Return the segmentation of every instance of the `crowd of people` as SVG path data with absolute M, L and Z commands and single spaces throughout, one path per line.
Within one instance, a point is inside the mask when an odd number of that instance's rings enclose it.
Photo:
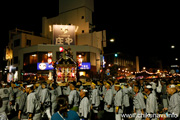
M 178 120 L 180 113 L 180 80 L 172 78 L 174 79 L 156 79 L 142 80 L 144 79 L 137 80 L 133 79 L 127 80 L 112 80 L 112 79 L 101 81 L 91 81 L 90 85 L 83 85 L 81 81 L 75 82 L 70 82 L 65 85 L 67 86 L 60 86 L 59 84 L 51 83 L 44 81 L 40 83 L 30 83 L 21 81 L 17 82 L 13 82 L 9 83 L 1 82 L 0 87 L 0 120 L 5 120 L 13 118 L 14 116 L 18 116 L 18 119 L 23 120 L 81 120 L 126 120 L 130 119 L 141 120 L 152 120 L 165 119 Z

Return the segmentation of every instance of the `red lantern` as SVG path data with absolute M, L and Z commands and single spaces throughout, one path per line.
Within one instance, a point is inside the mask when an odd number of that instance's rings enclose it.
M 64 51 L 63 47 L 59 47 L 59 51 L 62 52 Z
M 71 77 L 74 77 L 76 75 L 73 73 L 71 73 Z
M 52 58 L 48 58 L 48 64 L 52 64 Z
M 58 77 L 62 77 L 61 72 L 59 72 L 57 73 Z
M 78 61 L 79 66 L 78 64 L 78 66 L 81 67 L 82 65 L 82 58 L 79 58 Z

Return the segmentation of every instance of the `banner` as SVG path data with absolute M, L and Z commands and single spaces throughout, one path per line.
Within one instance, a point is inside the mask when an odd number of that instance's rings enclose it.
M 65 45 L 75 45 L 75 26 L 71 25 L 53 25 L 53 42 L 54 44 Z
M 12 59 L 13 55 L 12 49 L 10 49 L 7 45 L 6 48 L 6 54 L 5 59 L 7 60 Z
M 53 64 L 45 63 L 37 63 L 37 70 L 53 70 L 55 68 L 51 65 Z
M 90 70 L 91 68 L 91 63 L 89 62 L 82 62 L 82 65 L 78 68 L 81 70 Z

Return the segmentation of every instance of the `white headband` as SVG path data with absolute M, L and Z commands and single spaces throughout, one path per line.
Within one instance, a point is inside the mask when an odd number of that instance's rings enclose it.
M 149 89 L 153 87 L 151 85 L 147 85 L 147 86 L 145 87 Z
M 3 86 L 4 84 L 4 86 L 8 84 L 4 83 L 2 83 Z
M 83 89 L 81 90 L 84 92 L 89 92 L 87 90 Z
M 33 84 L 29 84 L 31 85 L 28 85 L 25 87 L 29 88 L 33 86 Z
M 173 84 L 168 86 L 170 87 L 168 88 L 175 88 L 177 87 Z

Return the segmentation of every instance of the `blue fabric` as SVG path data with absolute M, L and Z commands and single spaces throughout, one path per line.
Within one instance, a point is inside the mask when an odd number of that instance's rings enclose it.
M 68 116 L 66 119 L 64 116 L 64 119 L 60 116 L 58 112 L 54 113 L 52 117 L 51 116 L 51 120 L 65 120 L 63 119 L 68 120 L 80 120 L 79 116 L 78 115 L 75 111 L 70 110 L 70 111 L 67 112 Z

